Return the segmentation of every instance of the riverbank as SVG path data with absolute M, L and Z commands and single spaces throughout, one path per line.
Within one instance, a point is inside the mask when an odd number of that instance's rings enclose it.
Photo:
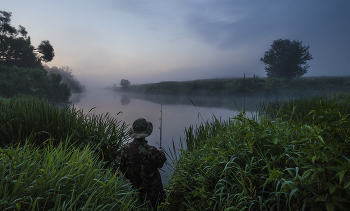
M 350 127 L 349 116 L 350 94 L 341 93 L 333 96 L 304 98 L 274 102 L 265 105 L 255 117 L 247 118 L 248 114 L 244 112 L 229 120 L 223 121 L 219 120 L 187 128 L 182 150 L 172 149 L 168 166 L 174 170 L 166 187 L 167 201 L 158 210 L 222 210 L 226 209 L 239 210 L 304 210 L 317 209 L 340 210 L 350 205 L 350 171 L 349 156 Z M 72 108 L 59 109 L 45 101 L 40 101 L 34 99 L 12 99 L 6 102 L 1 101 L 2 110 L 1 135 L 1 140 L 15 140 L 11 137 L 18 137 L 12 147 L 2 146 L 0 153 L 0 209 L 35 210 L 51 209 L 60 210 L 68 209 L 103 210 L 119 209 L 138 210 L 148 210 L 148 203 L 138 202 L 135 196 L 138 190 L 133 190 L 117 169 L 107 163 L 118 150 L 125 140 L 125 126 L 114 118 L 79 113 Z M 118 159 L 114 160 L 114 166 L 118 164 Z
M 183 149 L 175 159 L 176 167 L 167 188 L 171 191 L 169 196 L 170 210 L 314 210 L 345 210 L 350 204 L 350 164 L 349 160 L 350 154 L 350 122 L 348 118 L 350 111 L 350 94 L 345 93 L 332 96 L 301 98 L 277 103 L 273 102 L 262 109 L 266 116 L 247 118 L 247 114 L 243 113 L 228 121 L 216 121 L 186 129 L 186 138 Z
M 290 80 L 273 78 L 272 79 L 256 77 L 248 78 L 236 78 L 214 79 L 199 80 L 178 82 L 176 81 L 171 81 L 155 83 L 135 85 L 131 85 L 126 89 L 122 89 L 117 87 L 113 90 L 118 91 L 151 95 L 167 95 L 178 96 L 182 95 L 189 96 L 251 96 L 267 96 L 271 95 L 286 96 L 310 96 L 320 94 L 322 95 L 335 93 L 340 91 L 349 92 L 350 90 L 350 76 L 332 77 L 306 77 L 291 79 Z

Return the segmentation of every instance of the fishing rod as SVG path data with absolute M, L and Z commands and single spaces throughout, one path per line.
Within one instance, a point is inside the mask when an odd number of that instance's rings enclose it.
M 245 91 L 246 90 L 245 87 L 246 89 L 245 85 L 246 87 L 245 83 L 245 71 L 244 74 L 244 82 L 243 80 L 244 84 L 243 83 L 244 87 L 244 109 L 243 109 L 245 112 L 245 95 L 246 97 L 245 93 L 246 95 Z
M 161 109 L 160 114 L 161 112 L 161 117 L 159 118 L 160 120 L 160 128 L 159 126 L 160 132 L 160 138 L 159 149 L 161 149 L 162 135 L 162 103 L 161 105 Z

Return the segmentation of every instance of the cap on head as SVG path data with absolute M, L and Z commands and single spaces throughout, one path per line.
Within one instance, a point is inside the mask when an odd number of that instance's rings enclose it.
M 153 126 L 151 122 L 147 122 L 144 118 L 140 118 L 136 120 L 135 120 L 132 126 L 129 130 L 128 132 L 130 137 L 133 138 L 142 138 L 147 137 L 151 134 L 153 130 Z

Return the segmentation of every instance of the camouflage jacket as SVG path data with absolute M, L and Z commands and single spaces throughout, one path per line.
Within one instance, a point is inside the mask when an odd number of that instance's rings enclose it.
M 125 174 L 125 177 L 130 180 L 131 183 L 138 188 L 141 188 L 149 190 L 156 189 L 162 187 L 161 177 L 158 168 L 161 168 L 166 160 L 164 152 L 160 151 L 155 147 L 148 145 L 146 140 L 142 139 L 135 139 L 131 143 L 125 144 L 122 149 L 121 154 L 120 171 Z

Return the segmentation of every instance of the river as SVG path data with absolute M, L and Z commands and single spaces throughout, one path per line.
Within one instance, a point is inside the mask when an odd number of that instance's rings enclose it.
M 146 96 L 131 94 L 115 92 L 103 89 L 93 89 L 81 94 L 73 94 L 71 98 L 72 104 L 78 109 L 82 109 L 86 114 L 90 109 L 94 108 L 91 112 L 95 114 L 106 114 L 107 112 L 119 120 L 125 121 L 126 124 L 131 125 L 138 118 L 143 118 L 153 123 L 153 132 L 147 139 L 150 145 L 159 147 L 160 133 L 159 127 L 161 123 L 160 118 L 162 109 L 162 148 L 168 151 L 174 141 L 176 148 L 180 143 L 180 137 L 184 137 L 184 129 L 192 125 L 198 125 L 205 121 L 211 121 L 214 117 L 226 120 L 235 116 L 244 108 L 248 111 L 254 111 L 259 101 L 255 98 L 245 98 L 241 97 L 231 98 L 196 97 L 150 96 Z M 165 166 L 161 173 L 163 182 L 166 183 L 166 176 L 172 171 Z

